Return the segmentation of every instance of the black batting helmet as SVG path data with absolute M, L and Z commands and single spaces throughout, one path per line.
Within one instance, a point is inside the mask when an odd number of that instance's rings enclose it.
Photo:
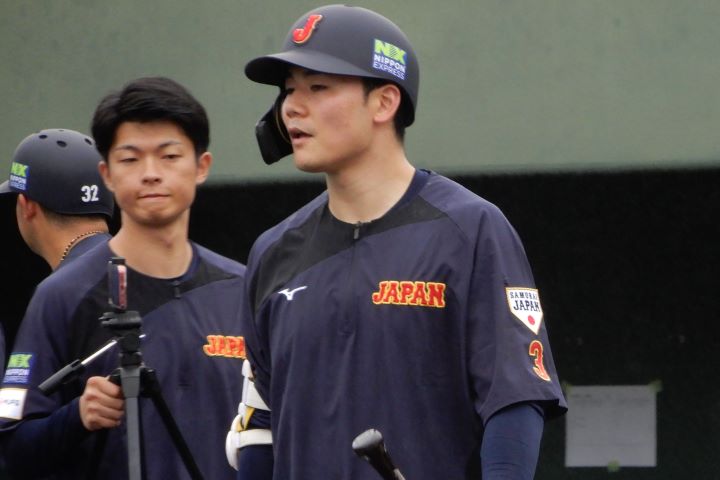
M 98 170 L 98 164 L 102 159 L 90 137 L 79 132 L 67 129 L 46 129 L 28 136 L 18 145 L 13 155 L 9 179 L 0 185 L 0 193 L 21 193 L 53 212 L 68 215 L 81 215 L 102 214 L 112 218 L 114 206 L 112 193 L 105 186 Z
M 246 64 L 245 73 L 250 80 L 283 88 L 289 67 L 295 66 L 323 73 L 382 79 L 395 83 L 401 90 L 403 98 L 401 106 L 404 126 L 412 125 L 417 104 L 419 80 L 419 68 L 417 58 L 408 39 L 398 26 L 380 14 L 364 8 L 337 4 L 316 8 L 302 15 L 293 25 L 287 35 L 281 52 L 256 58 Z M 291 153 L 292 149 L 279 114 L 280 98 L 256 125 L 256 133 L 263 159 L 270 164 Z

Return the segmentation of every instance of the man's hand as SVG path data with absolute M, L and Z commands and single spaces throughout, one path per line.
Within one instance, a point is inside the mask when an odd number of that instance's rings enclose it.
M 85 428 L 90 431 L 98 430 L 104 428 L 112 428 L 120 425 L 120 421 L 124 413 L 124 402 L 121 388 L 117 385 L 111 382 L 108 378 L 96 376 L 88 379 L 85 389 L 80 399 L 80 414 L 82 422 Z

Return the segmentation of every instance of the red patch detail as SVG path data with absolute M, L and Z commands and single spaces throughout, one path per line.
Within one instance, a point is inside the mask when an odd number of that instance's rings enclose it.
M 311 14 L 308 18 L 304 26 L 293 31 L 293 42 L 298 44 L 302 44 L 308 41 L 317 25 L 322 19 L 322 15 L 316 14 Z
M 551 381 L 550 377 L 546 370 L 544 365 L 543 352 L 543 346 L 541 342 L 537 340 L 534 341 L 529 344 L 528 354 L 534 359 L 534 363 L 533 370 L 537 376 L 543 380 L 547 381 Z
M 203 346 L 204 353 L 209 356 L 219 356 L 231 358 L 238 358 L 242 359 L 246 358 L 244 337 L 240 336 L 208 335 L 207 338 L 208 343 Z
M 535 324 L 535 320 L 532 316 L 528 316 L 528 322 L 530 325 L 534 325 Z

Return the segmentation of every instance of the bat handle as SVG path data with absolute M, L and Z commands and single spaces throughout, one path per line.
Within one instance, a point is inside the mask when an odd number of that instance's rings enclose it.
M 382 435 L 377 429 L 368 429 L 356 437 L 352 443 L 352 447 L 356 454 L 367 461 L 380 475 L 385 480 L 405 480 L 399 469 L 395 467 L 389 454 L 386 449 Z

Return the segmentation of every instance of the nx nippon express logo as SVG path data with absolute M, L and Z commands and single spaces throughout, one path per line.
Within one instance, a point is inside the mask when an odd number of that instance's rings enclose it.
M 33 355 L 26 353 L 14 353 L 9 357 L 4 379 L 3 382 L 6 384 L 27 384 L 29 379 L 31 368 Z
M 11 169 L 9 181 L 9 186 L 21 190 L 26 190 L 27 181 L 29 166 L 25 165 L 15 162 L 11 163 Z
M 390 43 L 375 39 L 374 43 L 373 64 L 374 69 L 387 72 L 403 81 L 405 78 L 407 66 L 406 62 L 407 52 Z

